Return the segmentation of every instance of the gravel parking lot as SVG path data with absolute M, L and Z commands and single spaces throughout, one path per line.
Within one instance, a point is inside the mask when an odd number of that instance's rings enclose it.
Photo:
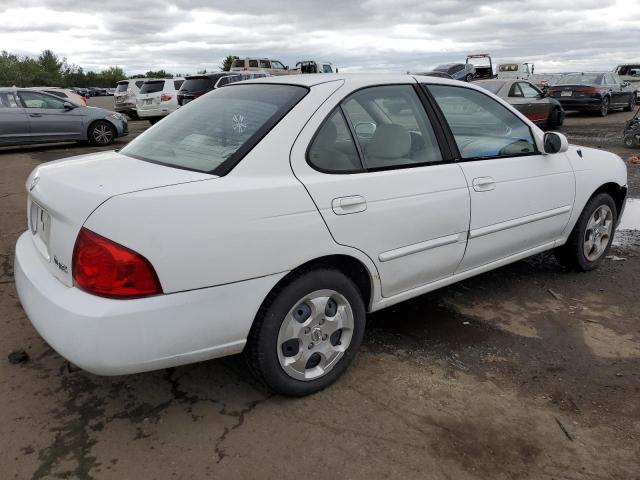
M 98 377 L 73 368 L 39 337 L 22 311 L 13 282 L 13 248 L 26 223 L 24 182 L 29 172 L 42 162 L 99 150 L 85 145 L 64 144 L 0 150 L 0 317 L 4 326 L 0 342 L 5 358 L 0 364 L 0 469 L 2 478 L 132 479 L 137 478 L 296 478 L 565 479 L 640 479 L 640 317 L 637 298 L 640 281 L 640 235 L 637 229 L 621 232 L 609 258 L 598 271 L 576 274 L 563 270 L 549 253 L 528 259 L 370 315 L 364 345 L 353 366 L 335 386 L 310 397 L 295 400 L 267 395 L 249 376 L 239 356 L 166 370 L 123 377 Z M 561 131 L 574 143 L 603 148 L 627 157 L 633 152 L 623 147 L 621 132 L 629 113 L 613 113 L 606 118 L 570 113 Z M 640 166 L 629 165 L 630 197 L 640 198 Z M 119 148 L 144 130 L 149 123 L 130 121 L 130 135 L 108 148 Z M 16 366 L 5 360 L 9 352 L 25 349 L 31 359 Z M 89 103 L 110 108 L 113 97 L 97 97 Z

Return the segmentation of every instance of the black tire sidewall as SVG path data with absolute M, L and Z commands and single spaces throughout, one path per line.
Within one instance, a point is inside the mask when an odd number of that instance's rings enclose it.
M 256 320 L 258 328 L 252 330 L 249 341 L 250 347 L 246 353 L 250 356 L 249 360 L 253 368 L 257 368 L 262 379 L 269 388 L 277 393 L 289 396 L 303 396 L 322 390 L 337 380 L 353 360 L 361 343 L 364 334 L 366 319 L 365 307 L 358 287 L 345 275 L 335 269 L 318 269 L 302 273 L 295 277 L 278 291 Z M 330 289 L 336 291 L 345 297 L 350 304 L 354 315 L 354 329 L 350 344 L 343 356 L 329 373 L 315 380 L 303 381 L 292 378 L 281 367 L 277 352 L 279 330 L 289 310 L 302 298 L 311 292 L 325 289 Z
M 610 102 L 609 97 L 605 97 L 602 101 L 600 110 L 599 111 L 599 115 L 603 117 L 607 116 L 609 112 L 610 106 Z M 605 111 L 604 107 L 606 103 L 606 109 Z
M 611 196 L 605 193 L 602 193 L 592 197 L 585 207 L 576 225 L 575 230 L 571 236 L 575 235 L 572 242 L 575 249 L 576 260 L 580 269 L 584 271 L 589 271 L 594 269 L 603 261 L 611 247 L 615 233 L 615 227 L 617 223 L 617 208 Z M 613 215 L 613 226 L 611 237 L 605 250 L 599 258 L 593 261 L 588 260 L 584 254 L 583 241 L 588 222 L 594 211 L 602 205 L 606 205 L 610 207 Z

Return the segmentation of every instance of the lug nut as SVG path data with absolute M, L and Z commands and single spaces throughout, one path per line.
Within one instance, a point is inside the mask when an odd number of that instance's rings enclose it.
M 314 347 L 314 343 L 313 342 L 309 343 L 308 348 L 308 349 L 312 349 Z
M 328 336 L 329 335 L 325 334 L 322 336 L 322 340 L 324 341 L 327 340 Z
M 322 317 L 319 321 L 319 325 L 323 325 L 325 323 L 325 319 L 323 318 Z
M 304 333 L 307 334 L 311 333 L 310 332 L 310 328 L 308 327 L 307 327 L 304 329 Z

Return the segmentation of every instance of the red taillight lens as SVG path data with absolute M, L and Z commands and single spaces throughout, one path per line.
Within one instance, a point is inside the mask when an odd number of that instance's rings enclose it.
M 598 88 L 592 87 L 578 87 L 574 89 L 574 91 L 582 93 L 585 93 L 594 94 L 599 92 Z
M 170 101 L 172 99 L 172 95 L 166 94 L 162 94 L 160 99 L 162 102 L 166 101 Z
M 86 292 L 101 296 L 117 298 L 133 298 L 154 295 L 162 293 L 161 285 L 154 269 L 147 259 L 135 252 L 95 233 L 83 227 L 78 236 L 74 248 L 72 266 L 74 284 Z

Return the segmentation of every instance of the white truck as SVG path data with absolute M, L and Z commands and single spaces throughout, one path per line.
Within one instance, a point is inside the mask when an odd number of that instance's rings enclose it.
M 496 69 L 497 78 L 502 79 L 527 79 L 534 74 L 535 67 L 533 63 L 527 62 L 505 62 L 497 65 L 497 71 Z

